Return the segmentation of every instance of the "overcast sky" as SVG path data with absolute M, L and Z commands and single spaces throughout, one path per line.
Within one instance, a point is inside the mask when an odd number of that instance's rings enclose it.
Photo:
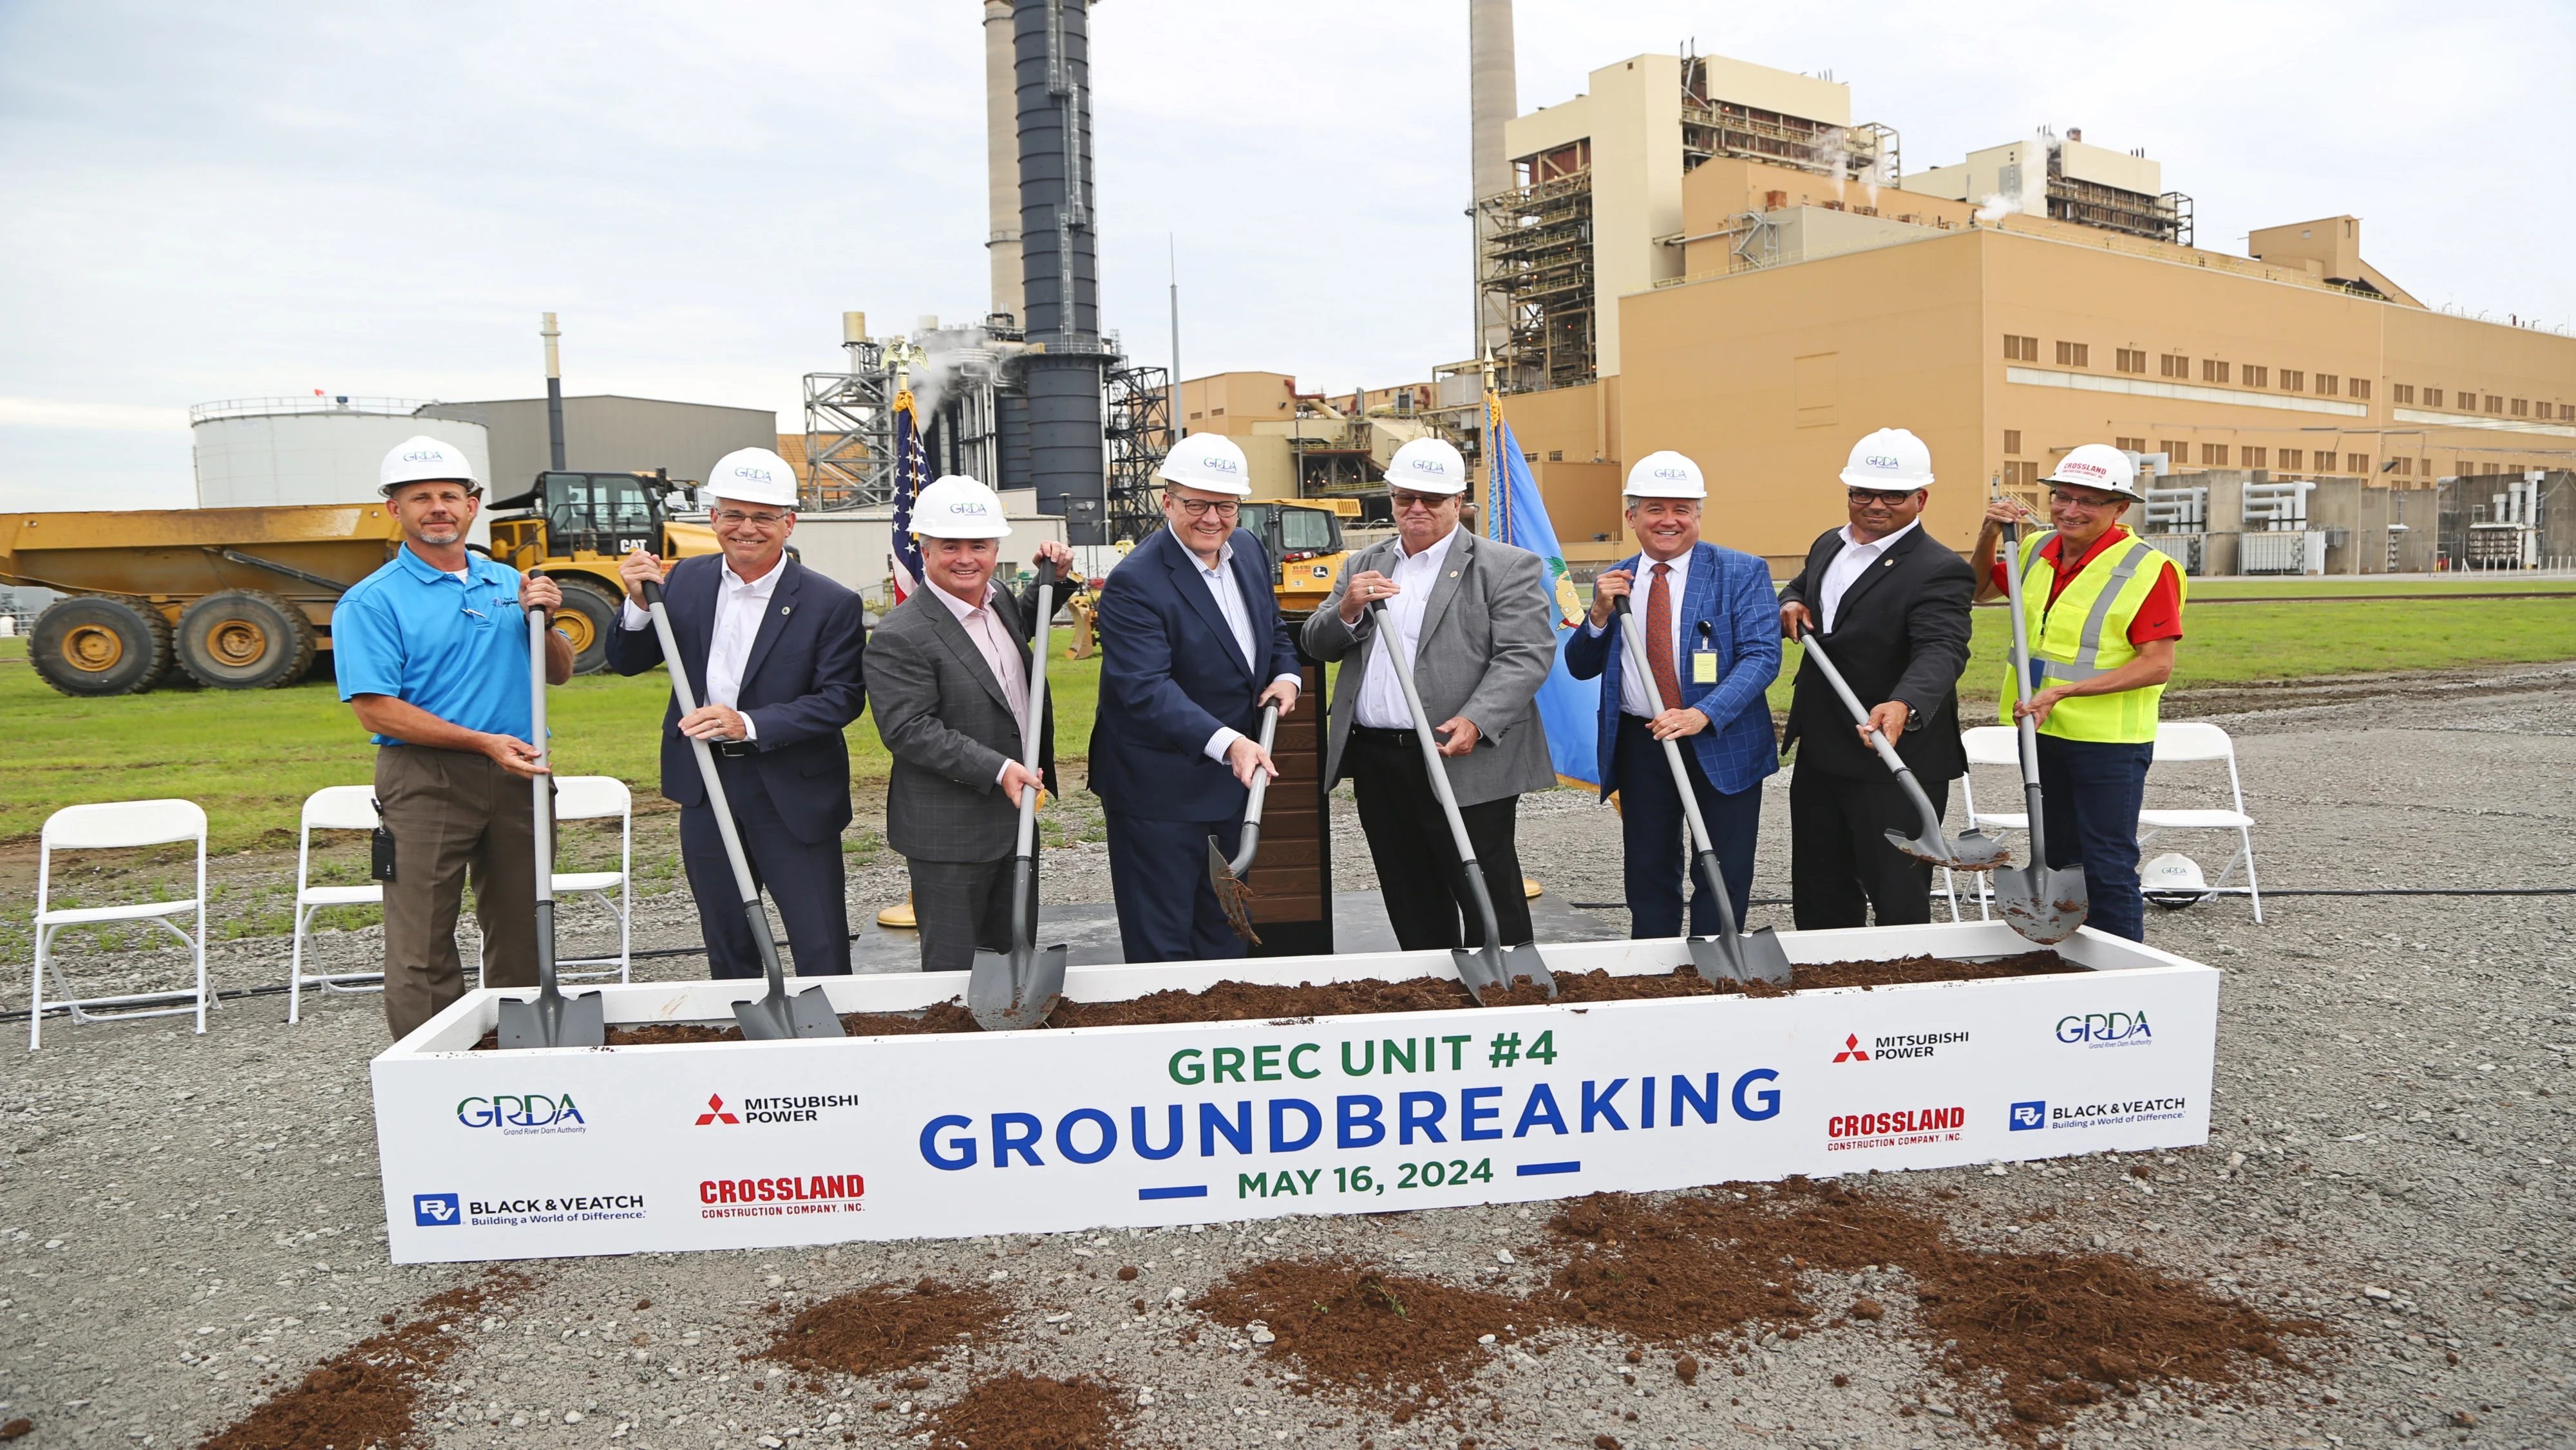
M 0 0 L 0 509 L 191 504 L 186 406 L 229 397 L 334 393 L 471 400 L 542 393 L 538 314 L 562 313 L 567 389 L 772 408 L 800 431 L 799 375 L 838 364 L 839 312 L 865 308 L 877 333 L 988 308 L 980 6 L 976 1 L 301 5 Z M 1516 25 L 1523 110 L 1574 96 L 1590 68 L 1680 45 L 1849 82 L 1856 118 L 1894 125 L 1915 171 L 2053 124 L 2162 161 L 2167 186 L 2195 196 L 2201 245 L 2238 252 L 2251 228 L 2349 211 L 2365 218 L 2364 255 L 2423 300 L 2562 323 L 2576 317 L 2576 195 L 2555 176 L 2571 117 L 2576 7 L 2544 0 L 2460 4 L 2074 3 L 1851 7 L 1521 0 Z M 1467 54 L 1464 0 L 1301 0 L 1294 4 L 1105 0 L 1092 24 L 1105 315 L 1143 362 L 1166 361 L 1165 238 L 1178 245 L 1187 372 L 1265 368 L 1329 390 L 1413 380 L 1470 349 Z

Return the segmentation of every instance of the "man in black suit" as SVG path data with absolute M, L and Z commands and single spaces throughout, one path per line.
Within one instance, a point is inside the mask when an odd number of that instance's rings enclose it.
M 698 905 L 713 977 L 756 978 L 764 970 L 688 739 L 708 741 L 756 884 L 764 885 L 784 924 L 797 975 L 848 974 L 851 969 L 841 834 L 852 818 L 845 728 L 863 712 L 864 622 L 858 596 L 784 553 L 795 526 L 796 478 L 778 455 L 756 447 L 728 454 L 710 474 L 711 522 L 723 552 L 668 564 L 639 548 L 620 563 L 629 598 L 608 644 L 611 667 L 630 677 L 664 661 L 641 595 L 644 580 L 661 581 L 672 628 L 700 706 L 682 717 L 675 698 L 663 721 L 662 792 L 680 807 L 683 863 Z
M 1933 480 L 1927 447 L 1910 431 L 1885 428 L 1859 441 L 1840 477 L 1848 491 L 1849 523 L 1817 538 L 1802 569 L 1781 591 L 1781 631 L 1793 640 L 1813 631 L 1857 697 L 1870 706 L 1870 724 L 1891 740 L 1937 808 L 1946 809 L 1950 782 L 1965 772 L 1955 687 L 1968 662 L 1974 575 L 1957 553 L 1927 537 L 1918 525 Z M 1916 835 L 1921 819 L 1822 673 L 1801 663 L 1782 744 L 1797 747 L 1791 793 L 1793 917 L 1799 930 L 1866 926 L 1872 909 L 1881 926 L 1929 922 L 1932 868 L 1889 845 L 1883 834 L 1891 826 Z

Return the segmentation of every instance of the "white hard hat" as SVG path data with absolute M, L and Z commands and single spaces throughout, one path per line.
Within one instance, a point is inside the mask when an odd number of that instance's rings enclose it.
M 380 491 L 388 496 L 403 484 L 436 480 L 462 481 L 479 491 L 481 485 L 464 450 L 425 435 L 417 435 L 387 451 L 380 464 Z
M 2204 899 L 2210 894 L 2201 870 L 2193 859 L 2181 853 L 2165 853 L 2146 863 L 2141 872 L 2142 893 L 2146 899 L 2168 909 L 2179 909 Z
M 1405 443 L 1394 454 L 1385 473 L 1388 485 L 1428 494 L 1459 495 L 1467 488 L 1468 472 L 1464 458 L 1455 447 L 1441 439 L 1424 436 Z
M 1243 451 L 1227 436 L 1214 433 L 1197 433 L 1182 438 L 1174 444 L 1156 471 L 1164 482 L 1245 498 L 1250 494 L 1249 466 Z
M 1929 487 L 1934 481 L 1927 445 L 1908 429 L 1892 428 L 1874 431 L 1854 445 L 1839 478 L 1847 487 L 1892 492 L 1908 492 Z
M 1700 468 L 1683 454 L 1667 450 L 1650 453 L 1630 468 L 1622 494 L 1628 498 L 1668 498 L 1705 500 L 1706 488 Z
M 797 475 L 781 456 L 768 449 L 753 447 L 735 450 L 717 461 L 702 489 L 712 497 L 744 504 L 758 504 L 794 510 L 798 501 Z
M 2086 487 L 2135 499 L 2144 499 L 2135 480 L 2135 465 L 2125 451 L 2107 444 L 2085 444 L 2072 449 L 2042 481 Z
M 1003 538 L 1010 534 L 1001 502 L 988 486 L 965 475 L 946 475 L 922 489 L 915 502 L 910 520 L 912 532 L 925 537 L 958 540 Z

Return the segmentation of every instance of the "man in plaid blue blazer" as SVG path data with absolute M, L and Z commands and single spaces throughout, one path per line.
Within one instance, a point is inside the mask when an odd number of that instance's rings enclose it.
M 1627 895 L 1634 939 L 1682 935 L 1682 890 L 1689 850 L 1683 807 L 1659 741 L 1677 740 L 1738 921 L 1747 914 L 1760 812 L 1761 782 L 1780 768 L 1765 692 L 1782 664 L 1777 601 L 1763 560 L 1698 540 L 1706 484 L 1696 464 L 1670 451 L 1651 454 L 1632 467 L 1624 489 L 1626 517 L 1644 551 L 1597 577 L 1590 622 L 1567 639 L 1564 659 L 1573 678 L 1602 678 L 1598 766 L 1602 793 L 1620 792 Z M 1617 630 L 1631 621 L 1643 629 L 1653 678 L 1632 679 Z M 1720 929 L 1715 902 L 1694 882 L 1690 907 L 1691 934 L 1712 935 Z M 1615 618 L 1611 601 L 1624 594 L 1632 599 L 1629 620 Z

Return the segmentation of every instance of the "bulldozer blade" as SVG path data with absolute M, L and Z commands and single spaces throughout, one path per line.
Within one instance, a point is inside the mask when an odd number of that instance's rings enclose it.
M 1208 840 L 1208 861 L 1209 883 L 1230 927 L 1240 939 L 1258 946 L 1261 941 L 1249 915 L 1252 893 L 1247 884 L 1233 874 L 1230 862 L 1213 835 Z
M 2004 919 L 2016 933 L 2037 945 L 2054 945 L 2075 936 L 2089 912 L 2089 894 L 2081 868 L 2028 867 L 1996 869 L 1992 881 Z
M 1020 947 L 1007 954 L 978 949 L 973 959 L 967 994 L 969 1010 L 985 1031 L 1025 1030 L 1043 1026 L 1060 1000 L 1070 948 L 1061 944 L 1039 949 Z
M 503 1050 L 564 1047 L 597 1047 L 605 1045 L 604 1002 L 600 993 L 592 992 L 576 996 L 522 1000 L 505 999 L 500 1002 L 496 1045 Z
M 1557 984 L 1534 942 L 1508 948 L 1504 955 L 1503 975 L 1506 990 L 1515 989 L 1520 981 L 1525 979 L 1543 990 L 1546 996 L 1552 998 L 1559 995 Z

